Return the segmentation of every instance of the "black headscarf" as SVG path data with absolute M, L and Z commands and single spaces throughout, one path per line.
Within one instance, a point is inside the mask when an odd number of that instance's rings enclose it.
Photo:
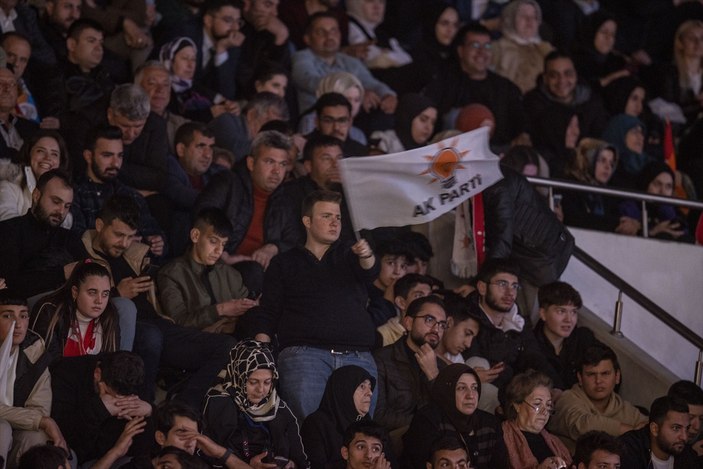
M 403 146 L 407 150 L 417 148 L 425 144 L 423 143 L 418 143 L 413 140 L 411 131 L 413 119 L 430 107 L 437 107 L 430 98 L 418 93 L 409 93 L 402 96 L 399 101 L 395 114 L 395 120 L 394 129 Z
M 624 76 L 613 81 L 605 87 L 603 95 L 607 110 L 612 115 L 624 113 L 627 103 L 632 92 L 638 87 L 645 88 L 643 84 L 638 79 L 631 76 Z
M 336 369 L 331 375 L 327 382 L 325 389 L 319 408 L 319 410 L 324 412 L 334 419 L 337 429 L 342 435 L 350 424 L 362 418 L 369 418 L 366 416 L 361 416 L 356 409 L 353 399 L 354 393 L 359 385 L 366 380 L 369 380 L 373 389 L 377 380 L 361 367 L 354 365 L 350 365 Z
M 451 364 L 442 369 L 435 380 L 432 390 L 432 399 L 435 404 L 439 406 L 458 432 L 465 433 L 472 431 L 472 426 L 473 416 L 468 416 L 460 412 L 456 406 L 456 397 L 455 390 L 458 381 L 463 374 L 471 374 L 476 380 L 478 387 L 478 396 L 480 399 L 481 389 L 481 383 L 478 374 L 470 366 L 463 364 Z
M 658 161 L 653 161 L 645 165 L 638 177 L 638 181 L 637 188 L 642 191 L 646 192 L 650 183 L 659 175 L 662 173 L 667 173 L 672 177 L 672 181 L 675 181 L 675 177 L 674 173 L 666 163 Z

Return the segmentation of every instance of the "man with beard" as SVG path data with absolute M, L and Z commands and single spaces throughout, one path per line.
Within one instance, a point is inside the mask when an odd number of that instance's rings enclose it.
M 81 180 L 76 184 L 75 193 L 75 199 L 71 209 L 74 219 L 72 230 L 80 235 L 87 229 L 94 229 L 97 215 L 106 201 L 114 195 L 121 195 L 130 197 L 139 208 L 140 216 L 139 234 L 143 236 L 150 246 L 151 255 L 158 256 L 163 255 L 164 247 L 163 235 L 157 222 L 151 214 L 145 200 L 140 193 L 131 187 L 124 184 L 118 179 L 124 156 L 122 134 L 119 128 L 114 126 L 106 126 L 94 129 L 89 136 L 83 155 L 86 165 L 86 171 Z
M 517 294 L 520 287 L 518 266 L 513 262 L 503 259 L 489 259 L 483 265 L 477 276 L 476 290 L 470 294 L 468 298 L 471 315 L 479 319 L 480 329 L 466 355 L 470 357 L 482 357 L 488 360 L 490 368 L 475 367 L 482 382 L 492 383 L 499 388 L 507 384 L 514 375 L 531 368 L 543 371 L 554 379 L 556 373 L 542 353 L 534 335 L 519 312 L 516 302 Z
M 40 177 L 32 194 L 32 208 L 24 215 L 0 222 L 0 231 L 3 241 L 0 245 L 0 278 L 6 278 L 7 287 L 26 298 L 58 288 L 65 280 L 64 266 L 86 255 L 78 237 L 68 230 L 60 226 L 67 215 L 73 199 L 73 189 L 67 175 L 57 169 L 46 172 Z
M 656 399 L 652 404 L 650 409 L 649 424 L 641 429 L 628 432 L 621 436 L 620 440 L 623 444 L 623 453 L 621 459 L 621 469 L 671 468 L 676 469 L 690 469 L 702 467 L 703 459 L 695 454 L 691 448 L 686 446 L 687 436 L 687 430 L 690 424 L 690 418 L 688 414 L 688 406 L 684 400 L 674 397 L 665 396 Z
M 41 30 L 47 42 L 51 47 L 58 58 L 62 61 L 67 55 L 66 40 L 68 30 L 73 23 L 81 17 L 82 0 L 47 0 L 45 7 L 46 11 L 41 22 Z
M 112 297 L 126 298 L 134 302 L 138 310 L 136 332 L 133 350 L 143 358 L 145 369 L 145 400 L 153 403 L 157 374 L 160 365 L 168 369 L 185 370 L 188 374 L 176 398 L 196 408 L 200 408 L 202 398 L 225 363 L 229 351 L 234 344 L 234 339 L 225 335 L 205 333 L 192 328 L 182 327 L 161 316 L 152 274 L 147 268 L 150 263 L 147 255 L 150 247 L 138 241 L 137 233 L 139 211 L 130 197 L 115 196 L 105 202 L 97 216 L 94 230 L 87 230 L 82 237 L 82 242 L 90 257 L 106 266 L 110 272 L 113 283 Z
M 668 391 L 669 396 L 682 398 L 687 404 L 689 410 L 688 412 L 691 419 L 690 426 L 688 430 L 688 439 L 687 443 L 699 456 L 703 456 L 703 389 L 691 381 L 681 380 L 671 385 Z
M 414 300 L 410 305 L 402 322 L 408 334 L 394 343 L 373 352 L 378 370 L 377 388 L 378 392 L 378 405 L 373 418 L 391 431 L 403 432 L 410 423 L 417 409 L 429 401 L 432 383 L 446 363 L 434 353 L 447 327 L 447 318 L 442 299 L 432 295 Z

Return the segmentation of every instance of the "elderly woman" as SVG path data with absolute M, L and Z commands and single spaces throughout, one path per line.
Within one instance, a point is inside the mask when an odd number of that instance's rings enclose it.
M 194 80 L 197 64 L 197 47 L 194 41 L 187 37 L 179 37 L 163 45 L 159 54 L 159 59 L 171 74 L 171 97 L 168 109 L 173 112 L 188 119 L 200 121 L 206 123 L 225 112 L 239 113 L 239 107 L 235 102 L 227 100 L 221 95 L 203 86 Z
M 425 468 L 425 461 L 429 460 L 432 442 L 441 436 L 452 435 L 462 442 L 471 459 L 472 465 L 475 469 L 496 469 L 507 468 L 507 457 L 498 418 L 477 408 L 481 390 L 481 383 L 478 375 L 473 368 L 463 364 L 451 364 L 441 370 L 434 383 L 432 390 L 431 402 L 416 413 L 403 440 L 404 449 L 401 458 L 401 467 L 412 469 Z
M 546 431 L 545 427 L 553 410 L 553 406 L 551 394 L 552 384 L 550 378 L 540 372 L 531 370 L 514 377 L 506 389 L 504 412 L 507 420 L 502 424 L 503 435 L 509 458 L 509 468 L 514 469 L 565 469 L 571 465 L 572 460 L 568 450 L 560 440 Z
M 279 397 L 276 390 L 278 372 L 271 352 L 264 343 L 253 340 L 244 340 L 230 351 L 230 362 L 220 375 L 224 377 L 220 383 L 209 390 L 203 412 L 206 434 L 217 443 L 230 449 L 233 454 L 255 468 L 276 467 L 267 464 L 272 463 L 287 469 L 308 467 L 299 432 L 298 424 L 289 407 Z
M 339 449 L 343 446 L 344 432 L 351 423 L 364 419 L 369 419 L 368 413 L 370 408 L 372 395 L 376 380 L 363 368 L 353 365 L 349 365 L 337 369 L 333 372 L 328 380 L 319 408 L 304 420 L 301 430 L 301 434 L 306 451 L 310 460 L 312 469 L 323 469 L 333 463 L 344 463 Z
M 40 129 L 29 139 L 24 142 L 19 154 L 19 166 L 5 159 L 0 159 L 0 221 L 23 215 L 29 210 L 32 204 L 31 196 L 37 181 L 41 175 L 50 170 L 57 168 L 67 172 L 69 168 L 69 157 L 65 143 L 61 135 L 57 131 Z M 72 225 L 72 217 L 69 213 L 61 226 L 69 229 Z
M 542 40 L 539 34 L 539 28 L 542 21 L 542 11 L 536 0 L 518 0 L 509 3 L 502 11 L 502 37 L 493 43 L 493 52 L 492 59 L 495 72 L 509 79 L 519 87 L 523 94 L 536 87 L 537 77 L 542 73 L 544 57 L 555 48 L 549 43 Z

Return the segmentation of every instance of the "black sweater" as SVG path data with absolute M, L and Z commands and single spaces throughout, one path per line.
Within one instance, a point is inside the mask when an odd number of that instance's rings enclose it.
M 65 282 L 64 265 L 89 256 L 77 235 L 61 227 L 53 227 L 38 221 L 30 211 L 25 215 L 0 222 L 0 231 L 2 238 L 0 245 L 0 278 L 6 278 L 7 286 L 25 298 L 54 290 Z
M 320 260 L 304 247 L 297 247 L 275 257 L 266 272 L 261 307 L 251 316 L 254 333 L 265 333 L 272 337 L 277 331 L 281 348 L 292 346 L 308 346 L 346 350 L 368 351 L 373 347 L 375 339 L 375 327 L 366 308 L 368 297 L 366 285 L 378 275 L 378 261 L 369 271 L 361 268 L 358 257 L 345 245 L 334 243 Z

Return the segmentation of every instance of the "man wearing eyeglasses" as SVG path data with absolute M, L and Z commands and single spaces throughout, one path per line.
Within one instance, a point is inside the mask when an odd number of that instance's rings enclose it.
M 351 156 L 364 156 L 368 155 L 368 150 L 366 146 L 354 139 L 350 137 L 350 130 L 352 127 L 352 108 L 350 102 L 342 94 L 336 93 L 326 93 L 319 97 L 315 104 L 316 121 L 316 129 L 305 137 L 308 139 L 320 135 L 332 136 L 338 139 L 342 142 L 342 153 L 344 157 Z
M 519 268 L 514 262 L 503 259 L 489 259 L 483 265 L 477 276 L 476 290 L 468 296 L 470 312 L 480 321 L 480 330 L 466 354 L 469 357 L 482 357 L 489 361 L 490 368 L 474 367 L 483 383 L 491 383 L 499 388 L 505 386 L 514 375 L 530 368 L 540 370 L 552 377 L 557 375 L 542 353 L 533 333 L 520 313 L 516 301 L 519 288 Z
M 443 70 L 439 70 L 432 81 L 426 87 L 424 94 L 430 97 L 437 105 L 441 115 L 447 114 L 452 123 L 454 114 L 458 108 L 468 104 L 477 103 L 487 106 L 495 116 L 496 124 L 491 143 L 500 146 L 507 145 L 521 136 L 524 131 L 525 121 L 522 104 L 522 96 L 519 88 L 509 80 L 489 70 L 492 57 L 491 32 L 477 22 L 461 28 L 455 38 L 458 63 L 449 65 Z
M 373 352 L 378 370 L 377 388 L 379 393 L 378 402 L 374 419 L 385 426 L 390 431 L 402 434 L 410 423 L 417 409 L 429 401 L 431 387 L 441 368 L 446 366 L 444 361 L 436 355 L 435 349 L 439 344 L 447 327 L 447 319 L 443 301 L 435 295 L 415 299 L 410 305 L 402 322 L 407 334 L 394 343 Z
M 240 55 L 240 47 L 246 38 L 240 30 L 242 23 L 242 4 L 240 0 L 210 0 L 205 4 L 201 30 L 192 38 L 198 46 L 198 56 L 195 80 L 214 92 L 229 100 L 234 100 L 236 91 L 235 76 L 238 68 Z

